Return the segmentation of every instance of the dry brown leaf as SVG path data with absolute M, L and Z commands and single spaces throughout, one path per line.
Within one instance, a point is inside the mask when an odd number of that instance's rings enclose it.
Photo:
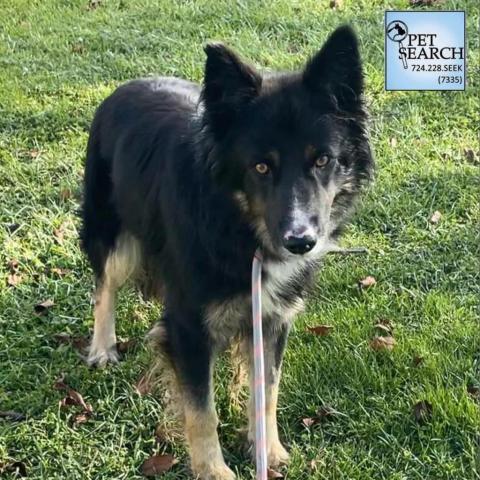
M 75 53 L 81 54 L 85 53 L 86 49 L 84 44 L 80 43 L 76 43 L 71 46 L 71 49 L 74 54 Z
M 22 421 L 26 419 L 25 415 L 21 413 L 13 411 L 0 411 L 0 418 L 15 422 Z
M 170 454 L 164 454 L 162 455 L 154 455 L 144 461 L 141 467 L 141 471 L 144 476 L 150 477 L 166 472 L 172 468 L 178 461 Z
M 137 339 L 130 339 L 130 340 L 119 342 L 116 343 L 117 350 L 120 354 L 124 354 L 128 352 L 134 350 L 137 345 Z
M 53 301 L 54 300 L 48 299 L 44 301 L 35 305 L 34 308 L 34 312 L 38 315 L 42 315 L 44 314 L 51 308 L 55 305 Z
M 73 424 L 75 425 L 79 425 L 87 422 L 91 417 L 91 413 L 89 412 L 83 412 L 76 414 L 73 418 Z
M 7 264 L 8 270 L 9 268 L 10 273 L 17 273 L 19 269 L 19 264 L 18 260 L 14 259 L 12 260 L 10 260 Z
M 367 276 L 359 281 L 359 284 L 360 288 L 365 289 L 370 287 L 376 284 L 377 283 L 375 278 L 372 276 Z
M 416 403 L 413 407 L 413 415 L 417 423 L 423 423 L 427 421 L 431 416 L 433 411 L 433 407 L 431 403 L 425 400 L 423 400 Z
M 330 8 L 335 9 L 341 9 L 343 6 L 343 0 L 331 0 L 330 3 Z
M 71 388 L 65 381 L 65 375 L 63 374 L 54 382 L 54 388 L 58 390 L 65 390 L 67 393 L 66 397 L 60 401 L 61 406 L 65 407 L 74 405 L 82 408 L 83 412 L 91 414 L 94 411 L 91 405 L 86 403 L 81 394 L 77 391 Z
M 308 327 L 307 330 L 311 333 L 318 336 L 328 336 L 333 329 L 334 327 L 331 325 L 319 325 L 312 327 Z
M 56 229 L 54 229 L 53 234 L 57 243 L 62 244 L 64 240 L 64 229 L 63 225 Z
M 8 275 L 7 280 L 7 285 L 10 286 L 14 287 L 18 285 L 22 280 L 22 276 L 18 274 L 14 273 L 12 273 Z
M 480 402 L 480 387 L 478 386 L 470 385 L 467 387 L 467 391 L 470 396 L 475 400 L 479 402 Z
M 315 417 L 307 417 L 302 419 L 302 424 L 306 427 L 308 428 L 318 423 L 318 419 Z
M 438 224 L 442 216 L 441 212 L 437 210 L 437 211 L 434 212 L 430 218 L 430 223 L 434 224 Z
M 410 0 L 410 6 L 415 7 L 420 6 L 418 7 L 425 6 L 430 6 L 439 5 L 445 2 L 443 1 L 445 0 Z
M 62 277 L 72 272 L 70 271 L 72 270 L 61 268 L 54 267 L 50 269 L 50 273 L 52 273 L 57 275 L 60 277 Z
M 59 196 L 62 201 L 65 201 L 71 198 L 72 197 L 72 193 L 70 189 L 66 188 L 65 188 L 60 191 Z
M 40 150 L 36 148 L 35 148 L 28 150 L 28 155 L 33 159 L 37 158 L 40 154 Z
M 0 462 L 0 474 L 13 474 L 13 478 L 23 477 L 27 477 L 27 471 L 25 463 L 19 461 L 15 461 L 11 463 Z
M 9 233 L 12 234 L 19 229 L 21 225 L 17 223 L 10 223 L 12 224 L 7 224 L 6 227 Z
M 387 333 L 390 334 L 392 333 L 392 328 L 389 326 L 382 323 L 378 323 L 373 326 L 377 329 L 382 330 L 382 331 Z
M 373 350 L 377 351 L 384 350 L 392 351 L 396 343 L 394 338 L 390 336 L 375 336 L 370 342 L 370 346 Z
M 464 149 L 463 153 L 469 163 L 478 163 L 480 155 L 480 152 L 476 153 L 473 149 L 470 148 Z
M 419 355 L 415 355 L 412 362 L 415 367 L 416 367 L 420 366 L 424 361 L 425 360 L 423 356 Z
M 82 352 L 82 351 L 86 350 L 90 343 L 90 336 L 72 336 L 66 333 L 60 333 L 54 335 L 54 339 L 60 344 L 71 345 L 75 349 Z
M 270 468 L 268 468 L 267 471 L 267 478 L 270 479 L 282 479 L 284 478 L 283 474 L 282 474 L 279 472 Z
M 149 394 L 151 391 L 152 385 L 151 385 L 149 376 L 146 374 L 139 379 L 135 385 L 135 388 L 138 394 L 142 396 Z
M 312 417 L 306 417 L 302 419 L 302 424 L 308 428 L 328 419 L 330 419 L 336 416 L 344 416 L 344 414 L 336 410 L 328 405 L 323 405 L 317 409 L 316 414 Z

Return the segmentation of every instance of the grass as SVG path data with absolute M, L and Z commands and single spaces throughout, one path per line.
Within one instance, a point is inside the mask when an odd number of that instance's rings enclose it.
M 78 247 L 78 209 L 87 129 L 97 104 L 122 81 L 155 73 L 177 75 L 201 81 L 204 57 L 201 45 L 209 39 L 223 39 L 256 64 L 268 69 L 299 67 L 339 23 L 352 22 L 359 32 L 367 77 L 367 95 L 372 115 L 372 141 L 378 164 L 378 175 L 343 243 L 369 247 L 369 256 L 328 257 L 305 314 L 297 321 L 286 357 L 279 412 L 282 436 L 293 452 L 287 479 L 471 480 L 480 478 L 480 408 L 466 388 L 480 385 L 480 353 L 478 249 L 478 168 L 463 151 L 478 148 L 479 74 L 478 5 L 474 0 L 445 2 L 441 9 L 467 9 L 469 84 L 466 92 L 384 92 L 383 87 L 383 10 L 408 8 L 408 1 L 348 1 L 337 11 L 325 0 L 255 2 L 249 1 L 102 0 L 96 9 L 88 9 L 88 0 L 2 0 L 0 12 L 0 280 L 0 410 L 14 410 L 25 414 L 28 420 L 16 423 L 0 419 L 0 462 L 24 461 L 29 479 L 140 479 L 140 463 L 154 452 L 173 452 L 180 462 L 164 479 L 189 479 L 185 449 L 181 443 L 156 445 L 153 431 L 163 411 L 155 396 L 138 396 L 133 387 L 147 364 L 148 354 L 141 348 L 129 354 L 120 366 L 106 371 L 90 371 L 69 346 L 58 345 L 53 335 L 64 332 L 85 336 L 91 328 L 91 272 Z M 237 430 L 245 423 L 242 412 L 228 403 L 228 369 L 220 369 L 217 400 L 227 460 L 244 480 L 253 478 L 252 464 L 242 456 Z M 119 302 L 119 334 L 125 338 L 141 338 L 159 315 L 159 306 L 142 302 L 135 292 L 126 289 Z M 62 394 L 51 387 L 61 371 L 95 408 L 94 418 L 75 428 L 71 424 L 72 411 L 57 406 Z M 368 343 L 375 334 L 373 325 L 385 317 L 394 324 L 397 344 L 392 353 L 373 352 Z M 343 414 L 308 430 L 299 421 L 327 403 Z M 432 418 L 419 425 L 412 416 L 412 405 L 424 399 L 433 405 Z M 335 325 L 329 337 L 313 337 L 304 327 L 322 323 Z M 5 285 L 11 260 L 18 260 L 21 280 L 15 287 Z M 34 316 L 32 306 L 50 297 L 56 304 L 45 316 Z M 372 274 L 378 283 L 367 291 L 358 291 L 357 280 Z M 443 213 L 438 225 L 428 221 L 436 209 Z M 418 355 L 425 360 L 416 367 L 411 361 Z M 54 268 L 69 269 L 66 275 L 55 274 Z M 53 234 L 61 226 L 63 242 Z

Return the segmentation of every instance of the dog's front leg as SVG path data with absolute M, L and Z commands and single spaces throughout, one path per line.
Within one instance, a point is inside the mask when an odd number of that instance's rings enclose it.
M 265 390 L 266 406 L 266 433 L 268 464 L 272 467 L 288 463 L 289 455 L 287 451 L 280 442 L 277 423 L 277 411 L 278 391 L 281 374 L 281 365 L 290 327 L 289 323 L 283 323 L 279 328 L 273 329 L 264 333 Z M 249 408 L 249 422 L 248 435 L 249 441 L 253 446 L 255 442 L 255 405 L 254 364 L 253 351 L 250 345 L 249 350 L 249 356 L 250 395 Z
M 171 347 L 172 359 L 180 385 L 183 401 L 185 434 L 189 449 L 193 473 L 201 480 L 235 480 L 235 475 L 226 465 L 222 453 L 217 432 L 218 419 L 215 409 L 213 387 L 213 354 L 211 345 L 202 328 L 196 324 L 172 323 L 169 342 Z

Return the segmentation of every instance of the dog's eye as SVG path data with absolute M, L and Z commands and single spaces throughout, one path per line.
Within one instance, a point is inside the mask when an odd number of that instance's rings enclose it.
M 315 159 L 315 166 L 319 168 L 325 167 L 329 162 L 330 161 L 330 157 L 329 156 L 324 154 L 319 156 Z
M 270 167 L 265 163 L 264 162 L 260 162 L 255 165 L 255 168 L 258 173 L 262 175 L 266 175 L 270 171 Z

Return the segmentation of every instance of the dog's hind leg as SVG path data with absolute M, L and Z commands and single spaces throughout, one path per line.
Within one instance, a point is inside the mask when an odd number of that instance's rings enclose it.
M 116 344 L 115 321 L 115 308 L 116 292 L 135 271 L 140 263 L 140 252 L 138 241 L 129 234 L 123 233 L 118 237 L 114 248 L 106 258 L 102 274 L 97 277 L 95 296 L 94 319 L 94 331 L 87 361 L 90 366 L 104 367 L 108 362 L 117 363 L 119 359 Z

